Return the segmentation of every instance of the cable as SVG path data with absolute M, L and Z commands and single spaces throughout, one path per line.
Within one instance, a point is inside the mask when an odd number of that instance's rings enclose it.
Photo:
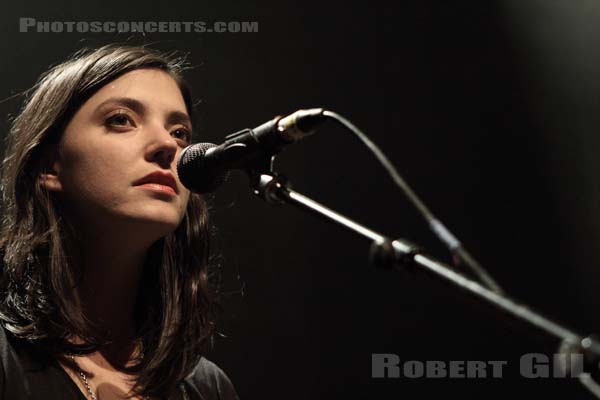
M 349 130 L 370 150 L 385 169 L 396 185 L 399 186 L 409 200 L 427 222 L 430 228 L 434 233 L 449 249 L 456 259 L 454 261 L 460 260 L 472 270 L 487 287 L 499 294 L 504 294 L 503 290 L 475 259 L 469 254 L 462 244 L 443 224 L 439 219 L 437 219 L 399 174 L 393 165 L 377 145 L 373 142 L 358 128 L 349 121 L 340 115 L 334 112 L 326 110 L 323 115 L 337 122 Z

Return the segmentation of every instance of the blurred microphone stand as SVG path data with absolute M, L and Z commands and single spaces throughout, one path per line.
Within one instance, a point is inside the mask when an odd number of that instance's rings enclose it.
M 502 294 L 498 293 L 455 271 L 449 266 L 422 252 L 420 248 L 414 244 L 402 239 L 391 239 L 342 215 L 331 209 L 291 189 L 286 179 L 272 171 L 272 158 L 246 170 L 250 178 L 251 186 L 255 194 L 270 204 L 289 204 L 346 228 L 371 241 L 369 260 L 374 267 L 385 269 L 409 269 L 413 271 L 423 271 L 434 277 L 447 282 L 482 302 L 489 304 L 500 313 L 529 325 L 559 340 L 560 353 L 583 354 L 584 365 L 581 373 L 578 377 L 582 384 L 592 392 L 596 397 L 600 398 L 600 386 L 590 377 L 599 374 L 600 352 L 600 342 L 590 336 L 585 337 L 580 335 Z M 562 367 L 568 369 L 568 364 Z

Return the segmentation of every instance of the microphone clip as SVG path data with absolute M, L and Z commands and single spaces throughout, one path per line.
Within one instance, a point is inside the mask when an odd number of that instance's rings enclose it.
M 285 204 L 285 197 L 281 195 L 290 188 L 290 184 L 286 178 L 271 171 L 270 174 L 266 173 L 257 174 L 253 176 L 250 176 L 253 193 L 272 205 L 278 205 Z

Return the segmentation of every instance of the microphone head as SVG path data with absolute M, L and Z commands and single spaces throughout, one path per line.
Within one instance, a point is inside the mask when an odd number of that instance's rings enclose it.
M 207 162 L 206 151 L 218 146 L 212 143 L 200 143 L 191 145 L 184 149 L 181 154 L 177 164 L 177 170 L 179 178 L 183 185 L 191 191 L 198 193 L 209 193 L 215 190 L 226 181 L 230 171 L 210 167 Z

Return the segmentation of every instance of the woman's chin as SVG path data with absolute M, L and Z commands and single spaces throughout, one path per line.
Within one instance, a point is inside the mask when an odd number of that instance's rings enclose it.
M 151 243 L 170 234 L 175 231 L 182 221 L 183 217 L 173 210 L 164 209 L 162 210 L 153 210 L 151 213 L 146 210 L 140 210 L 134 213 L 119 214 L 113 216 L 113 221 L 107 225 L 103 224 L 107 229 L 116 229 L 115 238 L 119 238 L 119 240 L 123 240 L 140 241 Z
M 158 227 L 164 226 L 164 229 L 173 230 L 178 226 L 184 217 L 185 209 L 180 209 L 176 204 L 170 203 L 160 203 L 156 204 L 144 204 L 137 207 L 129 207 L 116 211 L 122 214 L 126 218 L 132 222 L 137 222 L 143 225 L 153 226 L 155 225 Z
M 159 215 L 154 214 L 149 216 L 143 217 L 132 218 L 131 222 L 132 224 L 132 228 L 136 234 L 157 236 L 157 238 L 163 237 L 175 231 L 181 222 L 181 218 L 177 216 Z

